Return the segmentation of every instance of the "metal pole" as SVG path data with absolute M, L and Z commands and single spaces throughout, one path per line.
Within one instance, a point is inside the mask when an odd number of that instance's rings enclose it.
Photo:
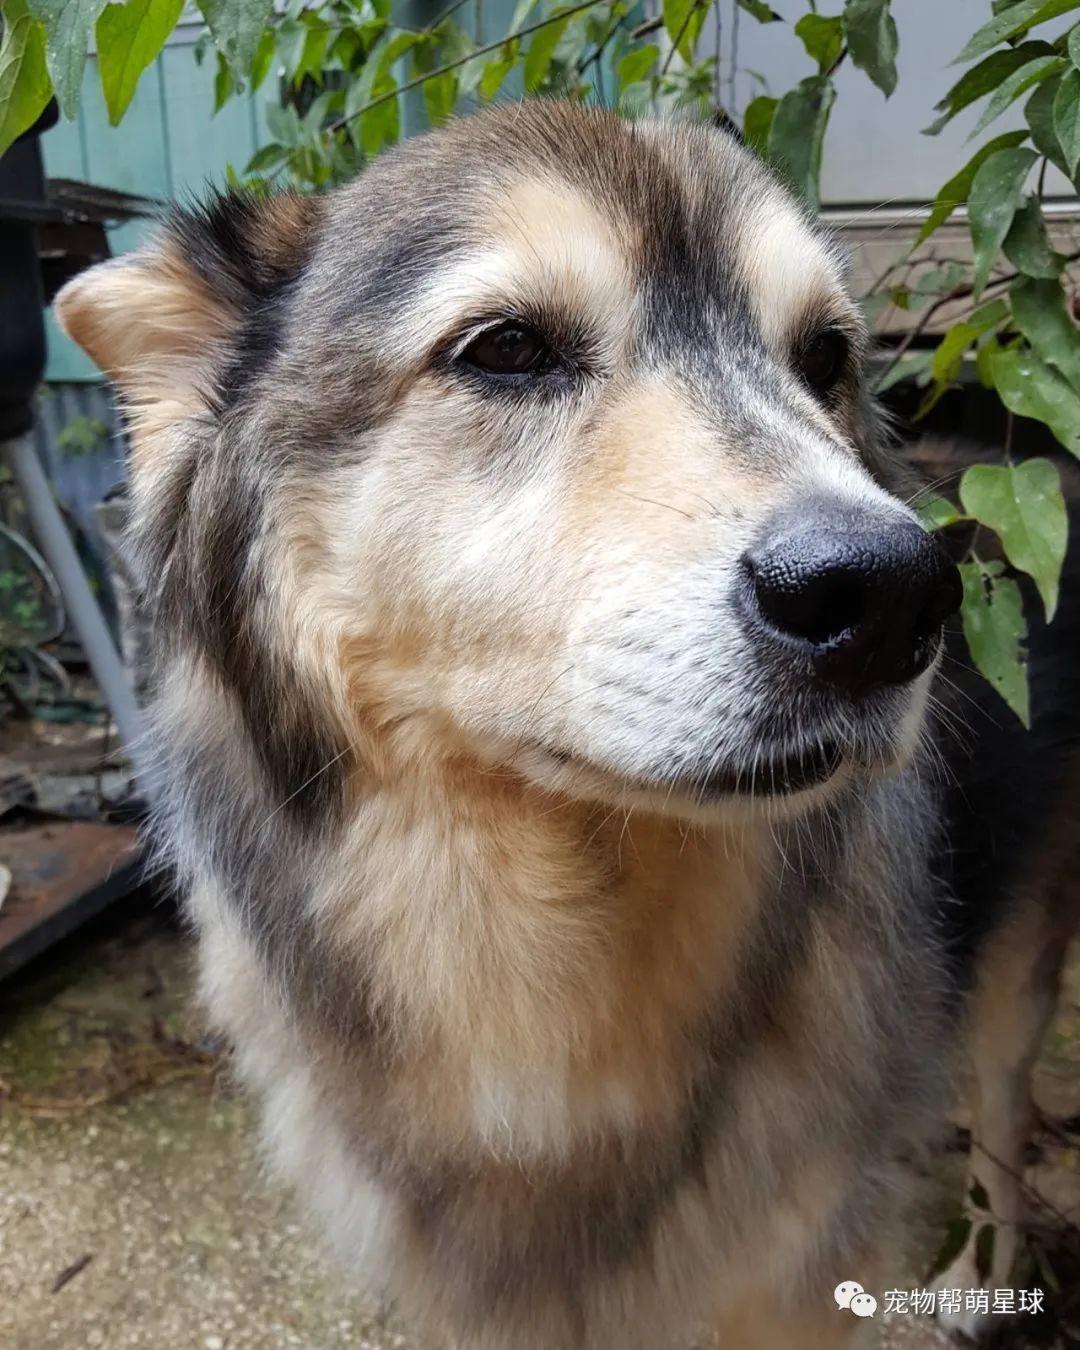
M 129 756 L 136 762 L 140 733 L 140 719 L 130 680 L 118 654 L 102 612 L 89 586 L 80 561 L 43 469 L 28 437 L 5 442 L 0 448 L 26 506 L 37 542 L 59 585 L 69 615 L 81 641 L 86 657 Z

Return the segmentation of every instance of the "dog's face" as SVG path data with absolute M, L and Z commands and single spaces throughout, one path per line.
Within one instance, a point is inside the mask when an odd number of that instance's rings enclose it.
M 157 248 L 78 278 L 60 302 L 62 320 L 118 382 L 132 412 L 137 492 L 166 582 L 206 614 L 189 622 L 198 660 L 223 674 L 254 725 L 276 707 L 312 704 L 343 739 L 387 773 L 427 756 L 472 757 L 543 786 L 595 799 L 648 801 L 678 811 L 780 797 L 798 802 L 857 767 L 886 768 L 910 749 L 955 581 L 909 512 L 875 480 L 863 378 L 866 338 L 834 248 L 755 159 L 725 134 L 697 126 L 636 125 L 567 105 L 531 104 L 487 114 L 401 147 L 341 192 L 317 201 L 232 202 L 175 222 Z

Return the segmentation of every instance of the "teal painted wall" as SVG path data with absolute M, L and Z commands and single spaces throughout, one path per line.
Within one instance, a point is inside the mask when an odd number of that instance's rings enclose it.
M 41 139 L 46 176 L 68 178 L 166 200 L 204 191 L 208 183 L 222 183 L 229 164 L 241 172 L 262 139 L 266 141 L 262 109 L 269 92 L 246 99 L 231 99 L 215 117 L 213 113 L 214 62 L 210 57 L 199 66 L 191 50 L 199 30 L 194 27 L 178 34 L 143 77 L 128 112 L 118 128 L 109 126 L 94 56 L 87 63 L 78 118 L 73 123 L 62 120 Z M 99 379 L 97 368 L 60 332 L 50 312 L 47 316 L 49 348 L 47 381 Z M 115 255 L 137 246 L 153 226 L 142 220 L 110 230 L 110 245 Z

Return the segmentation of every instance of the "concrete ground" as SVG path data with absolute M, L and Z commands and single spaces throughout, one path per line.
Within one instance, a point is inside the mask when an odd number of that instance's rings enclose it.
M 410 1341 L 385 1312 L 343 1294 L 317 1246 L 296 1221 L 289 1199 L 262 1177 L 254 1150 L 251 1109 L 230 1087 L 189 1006 L 190 954 L 184 936 L 163 915 L 114 917 L 44 958 L 28 975 L 0 989 L 0 1346 L 7 1350 L 82 1350 L 86 1347 L 149 1350 L 411 1350 Z M 1050 1039 L 1041 1074 L 1046 1105 L 1068 1115 L 1080 1113 L 1080 963 L 1074 961 L 1069 999 Z M 1080 1206 L 1080 1170 L 1075 1150 L 1049 1148 L 1043 1170 L 1053 1177 L 1057 1203 Z M 881 1326 L 879 1346 L 923 1350 L 948 1344 L 925 1318 Z

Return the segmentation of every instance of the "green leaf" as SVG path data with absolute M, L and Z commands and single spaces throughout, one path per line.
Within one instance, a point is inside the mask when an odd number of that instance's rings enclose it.
M 619 94 L 621 95 L 628 86 L 644 79 L 650 74 L 659 56 L 659 48 L 651 43 L 631 50 L 621 58 L 616 67 Z
M 1071 68 L 1062 78 L 1055 95 L 1053 106 L 1053 122 L 1056 139 L 1061 147 L 1070 177 L 1074 176 L 1080 156 L 1080 71 Z
M 185 0 L 129 0 L 122 4 L 108 4 L 98 20 L 96 29 L 99 74 L 111 125 L 116 126 L 129 106 L 142 73 L 157 56 L 180 16 Z
M 962 76 L 934 108 L 944 114 L 923 133 L 934 136 L 960 111 L 985 95 L 998 89 L 1011 74 L 1038 56 L 1054 55 L 1054 48 L 1046 42 L 1028 42 L 1014 48 L 993 52 Z
M 516 40 L 501 47 L 497 56 L 485 66 L 477 88 L 482 99 L 489 101 L 494 98 L 506 77 L 515 66 L 520 44 Z
M 1002 149 L 1017 147 L 1026 139 L 1027 132 L 1015 131 L 997 137 L 979 149 L 962 169 L 942 186 L 934 202 L 929 216 L 920 231 L 916 243 L 921 243 L 943 224 L 957 207 L 967 202 L 976 172 L 991 155 Z
M 549 72 L 555 52 L 569 21 L 569 17 L 564 15 L 557 17 L 553 15 L 544 27 L 538 29 L 532 36 L 525 54 L 523 74 L 524 85 L 527 93 L 534 93 L 544 81 Z
M 965 275 L 965 268 L 957 262 L 947 261 L 940 267 L 932 267 L 920 273 L 910 285 L 913 292 L 922 295 L 939 296 L 951 291 L 961 283 Z
M 875 386 L 875 393 L 882 393 L 905 379 L 913 379 L 919 384 L 923 384 L 930 370 L 933 353 L 929 351 L 914 351 L 907 354 L 887 367 Z
M 971 60 L 994 47 L 1034 26 L 1080 7 L 1080 0 L 1021 0 L 1007 8 L 977 30 L 956 59 L 955 63 Z
M 1037 278 L 1054 279 L 1058 277 L 1064 265 L 1064 258 L 1051 249 L 1038 197 L 1031 196 L 1017 211 L 1012 224 L 1003 244 L 1005 254 L 1018 270 L 1027 276 Z
M 415 49 L 418 64 L 421 50 L 426 51 L 430 44 L 429 34 L 403 32 L 391 38 L 389 33 L 384 31 L 370 51 L 359 73 L 349 84 L 346 90 L 344 114 L 352 141 L 370 160 L 388 140 L 396 140 L 399 126 L 398 98 L 390 98 L 365 112 L 360 111 L 375 98 L 390 94 L 397 87 L 390 69 L 406 52 Z M 431 68 L 432 58 L 426 54 L 427 68 Z
M 842 50 L 844 37 L 842 16 L 828 17 L 809 12 L 796 23 L 794 31 L 801 40 L 809 56 L 818 63 L 821 73 L 827 72 L 837 60 Z
M 1015 281 L 1009 291 L 1015 323 L 1041 360 L 1055 367 L 1069 382 L 1080 399 L 1080 336 L 1066 308 L 1063 289 L 1056 280 L 1024 278 Z
M 283 145 L 271 143 L 260 148 L 249 161 L 244 171 L 245 175 L 262 173 L 278 169 L 289 158 L 289 152 Z
M 816 211 L 819 204 L 819 183 L 823 141 L 830 111 L 836 96 L 831 78 L 819 75 L 806 78 L 779 100 L 769 131 L 767 157 Z
M 1012 348 L 994 353 L 990 363 L 995 387 L 1005 406 L 1016 415 L 1035 419 L 1046 424 L 1065 448 L 1080 458 L 1080 399 L 1062 374 L 1042 360 L 1032 351 L 1022 348 Z
M 980 334 L 981 330 L 975 325 L 965 322 L 959 322 L 951 327 L 945 334 L 934 352 L 931 368 L 935 383 L 942 392 L 953 384 L 960 372 L 964 353 Z
M 965 519 L 963 515 L 951 501 L 939 496 L 934 496 L 924 500 L 916 506 L 916 512 L 925 529 L 932 532 L 946 528 Z
M 948 330 L 934 351 L 931 366 L 934 387 L 919 409 L 918 416 L 924 416 L 954 384 L 961 371 L 964 353 L 981 335 L 997 326 L 1008 317 L 1008 307 L 1002 299 L 977 309 L 967 320 L 956 323 Z
M 6 0 L 4 8 L 4 27 L 0 53 L 0 156 L 21 135 L 35 123 L 47 104 L 52 91 L 47 69 L 45 50 L 45 32 L 41 25 L 29 15 L 24 0 Z
M 1061 77 L 1055 75 L 1038 86 L 1025 105 L 1024 114 L 1030 130 L 1032 140 L 1037 149 L 1067 176 L 1068 168 L 1054 128 L 1054 105 L 1061 82 Z
M 976 370 L 981 386 L 989 391 L 995 389 L 992 368 L 993 357 L 1000 348 L 995 335 L 991 334 L 979 341 L 976 348 Z
M 1068 519 L 1058 468 L 1046 458 L 1029 459 L 1016 466 L 979 464 L 971 466 L 962 477 L 959 489 L 960 501 L 966 513 L 997 534 L 1010 565 L 1033 578 L 1043 600 L 1047 621 L 1052 620 L 1057 607 L 1061 572 L 1068 540 Z
M 373 159 L 387 145 L 396 143 L 400 135 L 400 111 L 398 98 L 385 97 L 384 101 L 369 109 L 359 118 L 359 145 L 367 160 Z M 373 96 L 377 97 L 392 94 L 396 89 L 396 81 L 388 72 L 382 72 L 373 86 Z
M 1027 728 L 1030 724 L 1029 697 L 1025 648 L 1027 632 L 1020 589 L 1015 580 L 998 575 L 1001 565 L 972 562 L 959 565 L 963 587 L 962 620 L 966 642 L 974 664 Z
M 424 33 L 405 31 L 391 37 L 385 32 L 377 44 L 380 57 L 375 65 L 376 76 L 381 76 L 389 73 L 392 66 L 411 50 L 417 47 L 426 46 L 429 40 Z M 369 63 L 374 55 L 374 47 L 368 59 Z
M 865 72 L 888 98 L 894 91 L 897 83 L 896 58 L 898 43 L 896 26 L 890 11 L 890 0 L 846 0 L 843 16 L 843 24 L 849 52 L 853 63 Z
M 288 80 L 295 83 L 294 76 L 301 62 L 306 35 L 306 28 L 294 19 L 284 19 L 276 28 L 276 42 L 279 59 Z
M 228 62 L 238 89 L 243 89 L 264 31 L 272 18 L 273 0 L 197 0 L 197 4 L 211 32 L 216 46 Z
M 443 65 L 464 62 L 455 69 L 459 97 L 467 97 L 475 92 L 482 76 L 484 64 L 482 57 L 467 59 L 476 52 L 477 44 L 472 36 L 451 19 L 447 19 L 434 31 L 439 47 L 438 65 Z
M 1027 62 L 1012 73 L 993 94 L 971 134 L 972 137 L 980 133 L 1023 93 L 1036 84 L 1062 70 L 1065 64 L 1062 58 L 1056 55 L 1038 57 Z
M 73 119 L 76 113 L 90 36 L 97 18 L 104 6 L 106 0 L 28 0 L 29 13 L 44 26 L 46 35 L 46 62 L 58 103 L 66 118 Z
M 745 109 L 743 133 L 747 145 L 761 155 L 766 155 L 770 130 L 779 100 L 766 95 L 759 95 L 750 101 Z
M 679 55 L 688 63 L 693 62 L 694 46 L 705 16 L 705 7 L 700 0 L 663 0 L 662 13 L 664 26 Z
M 782 16 L 776 12 L 763 0 L 736 0 L 738 7 L 751 15 L 761 23 L 768 23 L 782 21 Z
M 494 99 L 505 79 L 515 65 L 515 59 L 496 58 L 485 65 L 478 87 L 478 92 L 483 100 L 488 101 Z
M 219 52 L 215 52 L 216 60 L 216 69 L 214 85 L 214 105 L 213 112 L 215 116 L 222 108 L 234 91 L 234 84 L 231 71 L 223 55 Z
M 324 78 L 324 63 L 332 31 L 326 23 L 315 16 L 311 16 L 311 22 L 302 26 L 304 31 L 299 57 L 291 71 L 292 82 L 298 87 L 307 76 L 322 85 Z M 254 84 L 255 72 L 255 65 L 259 50 L 258 45 L 252 59 L 251 79 Z
M 1067 51 L 1071 62 L 1074 67 L 1080 69 L 1080 24 L 1075 24 L 1070 30 L 1067 41 Z
M 305 142 L 298 114 L 294 106 L 270 103 L 265 106 L 265 117 L 269 131 L 278 143 L 291 150 L 299 149 Z M 231 74 L 226 63 L 221 67 L 227 75 Z
M 457 82 L 454 72 L 447 73 L 425 80 L 422 87 L 424 104 L 429 124 L 434 127 L 447 120 L 452 115 L 457 95 Z
M 274 29 L 266 29 L 256 49 L 252 64 L 250 86 L 252 93 L 259 89 L 273 65 L 276 52 Z
M 1037 156 L 1029 147 L 996 150 L 978 168 L 972 181 L 969 197 L 968 210 L 974 255 L 973 294 L 977 299 L 983 290 L 1018 207 L 1024 184 Z

